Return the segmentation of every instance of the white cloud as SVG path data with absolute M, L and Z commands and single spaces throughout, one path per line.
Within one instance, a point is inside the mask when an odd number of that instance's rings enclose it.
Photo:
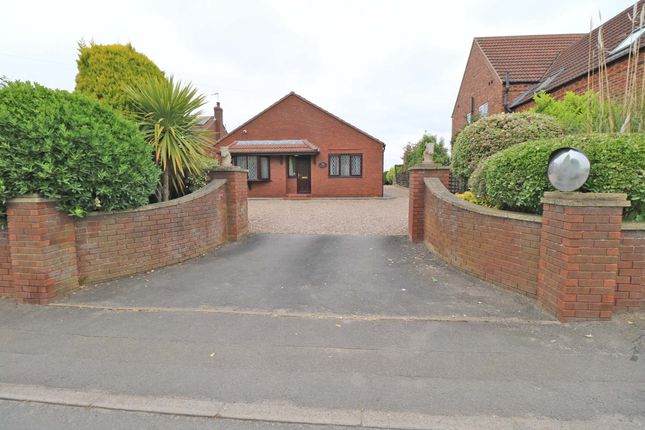
M 169 73 L 182 80 L 191 81 L 205 94 L 217 93 L 225 111 L 225 122 L 229 128 L 236 126 L 292 90 L 386 142 L 386 167 L 399 162 L 403 145 L 419 139 L 424 131 L 450 138 L 450 116 L 472 40 L 475 36 L 577 32 L 588 31 L 590 17 L 597 19 L 599 10 L 606 20 L 630 5 L 632 0 L 456 1 L 312 0 L 218 1 L 180 2 L 163 0 L 138 2 L 129 0 L 105 2 L 37 1 L 4 3 L 0 20 L 0 74 L 16 79 L 37 81 L 47 86 L 73 90 L 77 41 L 83 38 L 101 43 L 131 43 Z

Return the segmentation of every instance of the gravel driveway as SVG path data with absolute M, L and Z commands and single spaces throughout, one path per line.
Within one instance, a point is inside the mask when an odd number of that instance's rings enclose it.
M 327 198 L 314 198 L 310 200 L 254 199 L 248 200 L 250 231 L 254 233 L 280 233 L 325 234 L 376 235 L 405 235 L 407 231 L 408 201 L 408 190 L 400 187 L 384 186 L 384 198 L 369 198 L 361 199 L 341 198 L 337 199 Z

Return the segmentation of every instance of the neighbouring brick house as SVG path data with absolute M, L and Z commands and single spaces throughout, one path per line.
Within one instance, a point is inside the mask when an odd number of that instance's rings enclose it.
M 560 53 L 584 35 L 578 34 L 510 36 L 498 37 L 477 37 L 473 40 L 468 60 L 452 115 L 452 137 L 477 117 L 508 111 L 510 102 L 539 82 L 544 73 Z
M 607 76 L 610 93 L 619 98 L 624 92 L 630 37 L 639 37 L 644 30 L 636 27 L 633 35 L 632 21 L 628 15 L 634 10 L 631 6 L 590 33 L 582 34 L 486 37 L 478 37 L 474 39 L 452 116 L 452 133 L 453 137 L 478 115 L 487 115 L 507 111 L 521 111 L 533 107 L 532 99 L 536 92 L 545 91 L 560 99 L 568 91 L 583 93 L 589 89 L 598 89 L 598 79 L 596 74 L 598 66 L 598 32 L 601 27 L 607 58 Z M 643 59 L 642 54 L 639 63 L 639 72 L 642 77 Z M 639 12 L 644 2 L 639 0 Z
M 215 144 L 215 155 L 219 156 L 222 147 L 227 147 L 232 155 L 234 164 L 249 170 L 249 197 L 379 197 L 383 195 L 382 179 L 384 143 L 300 96 L 292 92 L 229 133 Z
M 626 9 L 589 33 L 585 35 L 561 53 L 545 72 L 538 83 L 533 85 L 511 102 L 510 108 L 515 111 L 526 110 L 534 105 L 532 100 L 535 93 L 541 91 L 545 91 L 557 98 L 563 97 L 567 92 L 571 91 L 582 94 L 589 89 L 599 91 L 599 79 L 597 74 L 599 63 L 599 32 L 601 32 L 605 50 L 607 69 L 605 86 L 612 97 L 621 99 L 625 91 L 625 83 L 627 76 L 627 69 L 629 58 L 629 47 L 636 39 L 640 38 L 640 52 L 637 69 L 638 73 L 637 82 L 641 82 L 643 71 L 644 58 L 642 51 L 645 47 L 643 35 L 645 29 L 633 24 L 631 17 L 633 10 L 633 6 Z M 645 2 L 638 1 L 636 17 L 638 17 Z
M 217 141 L 221 139 L 227 135 L 227 131 L 225 126 L 223 122 L 223 110 L 220 105 L 219 100 L 214 108 L 214 116 L 204 116 L 200 117 L 199 125 L 212 132 L 214 140 Z

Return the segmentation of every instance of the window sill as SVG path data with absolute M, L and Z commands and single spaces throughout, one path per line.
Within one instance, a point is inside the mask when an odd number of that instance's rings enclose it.
M 330 179 L 360 179 L 364 177 L 362 176 L 331 176 L 331 175 L 327 177 Z
M 253 182 L 251 183 L 262 182 L 271 182 L 271 179 L 248 179 L 247 182 Z

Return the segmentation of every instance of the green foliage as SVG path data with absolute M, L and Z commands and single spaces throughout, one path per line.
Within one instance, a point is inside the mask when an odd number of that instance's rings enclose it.
M 161 199 L 165 201 L 170 198 L 170 183 L 179 196 L 185 192 L 185 178 L 189 175 L 198 176 L 203 175 L 211 160 L 207 153 L 213 141 L 211 132 L 199 126 L 199 110 L 206 102 L 205 96 L 200 94 L 189 84 L 184 85 L 171 77 L 143 82 L 135 87 L 128 87 L 127 91 L 133 106 L 133 115 L 138 121 L 147 141 L 154 149 L 157 161 L 161 166 L 164 173 Z
M 477 204 L 479 203 L 477 199 L 473 193 L 469 191 L 467 191 L 463 193 L 456 193 L 455 196 L 461 199 L 468 201 L 472 203 Z
M 390 185 L 394 183 L 395 181 L 396 174 L 400 172 L 401 168 L 401 166 L 394 165 L 386 172 L 385 173 L 385 184 Z
M 0 183 L 0 212 L 4 212 L 4 204 L 6 200 L 22 194 L 38 193 L 46 197 L 59 199 L 61 208 L 74 216 L 83 216 L 89 211 L 101 210 L 106 211 L 136 207 L 148 203 L 157 183 L 160 172 L 152 160 L 150 147 L 146 144 L 136 125 L 117 114 L 110 108 L 82 95 L 59 90 L 52 90 L 39 85 L 26 82 L 13 82 L 0 89 Z
M 459 134 L 453 147 L 451 171 L 465 181 L 469 178 L 481 160 L 513 145 L 540 138 L 561 136 L 563 132 L 562 128 L 554 118 L 536 113 L 523 112 L 510 114 L 502 113 L 481 119 L 463 129 Z
M 589 91 L 582 95 L 568 91 L 560 101 L 543 91 L 534 96 L 535 107 L 531 111 L 548 115 L 557 119 L 567 134 L 599 132 L 611 132 L 618 131 L 622 121 L 622 107 L 613 101 L 602 101 L 597 92 Z
M 186 185 L 185 189 L 187 193 L 191 193 L 196 191 L 202 188 L 209 183 L 209 172 L 219 165 L 218 160 L 213 158 L 208 160 L 205 164 L 204 169 L 200 174 L 194 175 L 190 175 L 185 179 Z
M 488 158 L 481 160 L 471 175 L 469 179 L 468 185 L 471 192 L 476 196 L 479 203 L 487 202 L 486 197 L 487 195 L 485 178 Z
M 144 55 L 138 52 L 130 45 L 97 45 L 93 43 L 88 46 L 81 42 L 79 46 L 79 56 L 77 60 L 78 73 L 76 77 L 76 91 L 93 97 L 104 103 L 108 104 L 122 112 L 127 112 L 131 109 L 126 91 L 126 86 L 135 86 L 149 80 L 162 79 L 165 75 L 153 62 Z
M 437 138 L 437 136 L 424 134 L 420 140 L 416 143 L 406 145 L 403 157 L 404 165 L 403 169 L 406 170 L 413 166 L 423 162 L 425 147 L 430 143 L 434 143 L 433 161 L 438 164 L 445 165 L 450 165 L 450 158 L 443 138 Z
M 473 189 L 477 198 L 485 201 L 499 208 L 534 213 L 541 213 L 540 199 L 545 191 L 554 190 L 547 179 L 547 165 L 550 154 L 558 148 L 573 147 L 585 152 L 591 163 L 590 177 L 580 191 L 587 192 L 626 192 L 633 205 L 624 212 L 628 219 L 642 219 L 645 212 L 645 134 L 630 133 L 628 134 L 601 134 L 571 135 L 563 138 L 538 140 L 514 146 L 488 158 L 478 181 L 485 180 L 485 187 Z M 481 189 L 485 189 L 485 194 L 481 194 Z

